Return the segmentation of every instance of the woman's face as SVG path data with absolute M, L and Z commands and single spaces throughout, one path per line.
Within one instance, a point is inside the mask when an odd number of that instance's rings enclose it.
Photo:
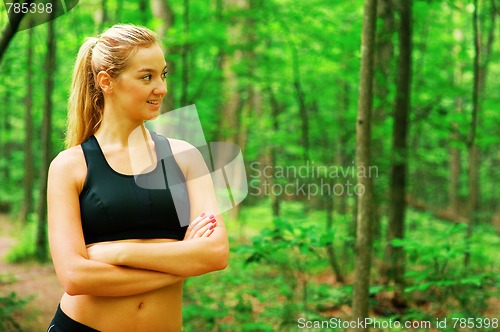
M 154 44 L 149 47 L 143 47 L 138 49 L 136 53 L 129 61 L 128 67 L 113 81 L 111 93 L 110 97 L 115 108 L 124 115 L 138 121 L 153 119 L 159 115 L 161 102 L 167 92 L 166 83 L 166 63 L 163 52 L 158 44 Z

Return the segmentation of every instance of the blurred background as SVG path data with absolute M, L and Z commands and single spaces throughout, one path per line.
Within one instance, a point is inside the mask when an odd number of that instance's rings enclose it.
M 63 291 L 54 275 L 46 239 L 46 175 L 49 162 L 63 149 L 67 101 L 73 63 L 84 38 L 96 35 L 117 22 L 148 26 L 160 35 L 168 64 L 168 91 L 164 112 L 195 103 L 207 140 L 233 142 L 241 148 L 246 167 L 249 194 L 244 202 L 225 214 L 231 245 L 230 263 L 226 270 L 186 280 L 184 295 L 184 331 L 293 331 L 330 318 L 349 320 L 362 314 L 384 321 L 413 322 L 415 330 L 438 330 L 436 319 L 448 319 L 447 331 L 467 331 L 466 324 L 452 326 L 453 318 L 476 318 L 483 323 L 482 330 L 494 330 L 500 316 L 499 286 L 500 210 L 499 203 L 500 125 L 500 0 L 380 0 L 354 1 L 320 0 L 301 1 L 283 0 L 137 0 L 66 1 L 56 19 L 41 14 L 31 22 L 28 14 L 14 30 L 8 15 L 9 6 L 0 4 L 0 26 L 3 30 L 0 46 L 0 265 L 0 331 L 42 331 L 47 327 Z M 419 323 L 432 322 L 432 329 Z

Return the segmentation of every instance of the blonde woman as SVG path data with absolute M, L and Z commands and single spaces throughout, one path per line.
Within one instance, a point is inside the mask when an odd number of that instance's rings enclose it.
M 74 70 L 69 104 L 67 148 L 52 161 L 49 172 L 48 195 L 48 217 L 51 254 L 58 278 L 65 291 L 48 332 L 102 331 L 107 332 L 144 331 L 150 332 L 180 331 L 182 324 L 182 288 L 184 278 L 224 269 L 228 260 L 228 243 L 226 229 L 216 206 L 214 191 L 210 177 L 200 177 L 200 166 L 205 167 L 201 154 L 186 142 L 163 137 L 144 128 L 144 121 L 153 119 L 159 115 L 161 102 L 166 93 L 166 62 L 157 37 L 148 29 L 131 25 L 115 25 L 96 38 L 88 39 L 80 48 Z M 168 188 L 150 190 L 137 185 L 132 163 L 147 159 L 136 146 L 130 146 L 129 136 L 135 130 L 141 130 L 152 163 L 146 174 L 173 172 L 183 179 L 188 199 L 187 206 L 191 221 L 188 227 L 182 227 L 173 202 L 172 193 Z M 168 167 L 158 159 L 160 145 L 175 157 L 175 162 Z

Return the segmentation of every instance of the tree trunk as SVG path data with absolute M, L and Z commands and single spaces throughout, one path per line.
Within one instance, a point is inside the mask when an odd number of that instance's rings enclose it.
M 448 198 L 448 210 L 451 212 L 456 212 L 460 210 L 459 192 L 460 186 L 461 162 L 461 151 L 458 145 L 460 142 L 459 125 L 456 121 L 452 121 L 450 131 L 451 129 L 449 144 L 449 175 Z M 459 88 L 463 83 L 463 65 L 460 59 L 460 54 L 462 50 L 461 42 L 464 33 L 461 28 L 455 27 L 450 31 L 455 37 L 455 45 L 453 48 L 453 56 L 454 60 L 457 64 L 454 68 L 452 75 L 453 86 Z M 453 116 L 457 115 L 461 116 L 464 108 L 464 101 L 462 95 L 458 95 L 455 99 L 454 107 L 452 112 Z M 463 15 L 460 13 L 454 13 L 452 17 L 453 22 L 454 22 Z
M 371 122 L 373 75 L 376 17 L 376 0 L 365 0 L 361 52 L 361 62 L 359 96 L 358 113 L 356 127 L 356 145 L 357 167 L 366 169 L 370 167 Z M 364 193 L 358 196 L 358 207 L 355 261 L 355 276 L 352 305 L 352 316 L 356 319 L 363 319 L 368 317 L 368 302 L 370 278 L 372 244 L 371 239 L 371 232 L 373 213 L 373 192 L 371 177 L 358 177 L 358 186 L 364 189 Z M 366 330 L 364 327 L 357 330 Z
M 237 139 L 237 130 L 239 126 L 238 120 L 239 116 L 238 115 L 241 111 L 242 106 L 241 93 L 239 89 L 238 77 L 232 68 L 234 63 L 241 62 L 242 56 L 240 51 L 235 51 L 233 57 L 225 53 L 222 54 L 221 62 L 223 77 L 223 107 L 219 122 L 219 140 L 233 142 L 231 143 L 236 143 Z M 235 30 L 237 28 L 233 26 L 231 30 Z
M 374 88 L 374 99 L 378 101 L 374 106 L 372 119 L 373 133 L 372 149 L 379 152 L 373 156 L 373 163 L 379 167 L 383 168 L 382 174 L 389 174 L 387 167 L 386 157 L 388 153 L 385 149 L 385 142 L 387 137 L 387 133 L 383 124 L 389 116 L 389 111 L 392 107 L 393 103 L 391 96 L 394 76 L 393 70 L 394 54 L 393 36 L 396 31 L 395 27 L 394 6 L 393 0 L 378 0 L 377 5 L 377 21 L 380 21 L 379 30 L 376 31 L 376 46 L 374 58 L 374 69 L 375 73 Z M 375 206 L 373 225 L 373 240 L 381 237 L 381 221 L 383 212 L 382 210 L 383 204 Z M 374 187 L 374 200 L 378 202 L 386 200 L 386 188 L 380 185 L 378 190 Z
M 10 140 L 9 138 L 11 133 L 10 112 L 10 108 L 6 106 L 1 115 L 0 116 L 2 119 L 0 135 L 0 157 L 4 160 L 10 160 L 11 156 Z M 10 190 L 10 172 L 9 163 L 5 162 L 1 164 L 1 174 L 3 178 L 2 189 L 3 187 L 5 191 Z M 10 101 L 11 97 L 8 92 L 4 94 L 3 105 L 10 105 Z
M 99 23 L 100 30 L 103 30 L 105 25 L 109 18 L 108 17 L 107 0 L 101 0 L 101 15 Z
M 294 45 L 293 48 L 293 60 L 292 65 L 294 73 L 294 87 L 295 87 L 301 122 L 302 141 L 304 146 L 303 159 L 306 163 L 309 159 L 309 152 L 310 148 L 309 137 L 309 120 L 307 112 L 307 108 L 305 102 L 305 93 L 304 93 L 300 77 L 299 67 L 300 65 L 298 59 L 297 52 Z
M 140 15 L 141 19 L 141 24 L 143 25 L 147 25 L 149 20 L 149 18 L 151 15 L 151 13 L 148 7 L 148 1 L 146 0 L 139 0 L 138 6 L 139 6 Z
M 338 128 L 346 128 L 345 114 L 347 114 L 349 110 L 350 106 L 350 87 L 348 82 L 342 79 L 339 83 L 340 88 L 340 95 L 339 97 L 341 108 L 337 114 Z M 334 163 L 342 167 L 346 167 L 347 163 L 346 148 L 344 147 L 348 146 L 347 137 L 352 133 L 341 131 L 337 138 L 337 144 Z M 336 200 L 338 203 L 336 208 L 334 207 L 341 215 L 347 213 L 348 207 L 348 198 L 347 193 L 343 190 L 340 196 L 336 196 Z M 344 182 L 348 180 L 344 178 Z
M 47 260 L 47 238 L 46 234 L 47 210 L 47 179 L 49 166 L 52 154 L 51 152 L 52 148 L 51 138 L 52 124 L 52 95 L 54 88 L 54 75 L 46 75 L 45 84 L 45 98 L 43 111 L 42 130 L 42 158 L 40 180 L 40 186 L 37 235 L 36 240 L 36 255 L 38 260 L 43 261 Z M 56 69 L 56 38 L 55 33 L 54 20 L 48 21 L 48 33 L 47 37 L 48 43 L 47 52 L 45 62 L 45 73 L 55 73 Z
M 474 0 L 474 9 L 472 17 L 474 41 L 474 60 L 473 64 L 474 72 L 474 79 L 472 95 L 472 114 L 470 126 L 469 135 L 467 142 L 468 162 L 469 197 L 468 208 L 469 221 L 466 235 L 467 243 L 470 239 L 473 232 L 477 217 L 478 208 L 480 200 L 479 177 L 479 154 L 478 147 L 476 143 L 476 136 L 481 108 L 481 101 L 484 97 L 486 77 L 492 46 L 494 41 L 496 21 L 496 11 L 495 0 L 490 0 L 490 24 L 486 42 L 483 46 L 481 35 L 479 20 L 478 0 Z M 470 251 L 467 249 L 464 258 L 464 265 L 468 266 L 470 262 Z
M 277 133 L 279 130 L 279 123 L 278 119 L 279 115 L 282 111 L 282 107 L 278 102 L 275 94 L 270 85 L 267 89 L 267 94 L 268 94 L 271 106 L 271 113 L 272 125 L 274 133 Z M 270 194 L 271 204 L 273 217 L 280 217 L 280 210 L 282 195 L 278 195 Z M 279 151 L 279 146 L 273 142 L 270 149 L 271 162 L 271 166 L 273 170 L 277 165 L 277 156 Z M 274 181 L 274 177 L 270 177 L 270 188 L 273 188 Z
M 173 26 L 174 22 L 174 14 L 172 10 L 167 1 L 159 0 L 151 0 L 151 5 L 153 16 L 158 19 L 162 22 L 159 26 L 156 32 L 161 39 L 166 35 L 166 31 Z M 174 98 L 174 93 L 168 87 L 168 79 L 167 81 L 167 86 L 168 92 L 164 98 L 164 102 L 162 104 L 162 113 L 175 109 Z M 166 59 L 168 71 L 172 72 L 175 70 L 173 62 L 170 59 L 168 53 L 168 48 L 162 47 Z M 118 3 L 122 3 L 119 0 Z
M 190 4 L 189 0 L 184 0 L 183 24 L 184 42 L 181 49 L 182 71 L 182 83 L 180 103 L 181 103 L 181 107 L 191 104 L 188 97 L 189 81 L 189 57 L 190 45 L 189 37 L 190 21 L 189 14 Z
M 459 184 L 461 168 L 460 165 L 460 150 L 456 147 L 452 146 L 449 148 L 450 160 L 449 164 L 450 174 L 450 179 L 448 195 L 449 207 L 450 211 L 460 211 L 459 202 Z M 455 121 L 452 125 L 450 139 L 452 143 L 457 142 L 458 138 L 458 125 Z M 458 97 L 455 102 L 455 112 L 461 112 L 463 102 L 461 97 Z
M 26 103 L 25 118 L 25 133 L 24 156 L 24 198 L 21 210 L 20 217 L 21 221 L 28 221 L 28 216 L 33 210 L 33 184 L 34 176 L 33 143 L 33 116 L 32 112 L 33 98 L 33 83 L 32 79 L 33 67 L 33 51 L 34 47 L 33 34 L 33 28 L 31 27 L 28 31 L 27 63 L 26 73 L 27 71 L 26 85 L 27 93 L 25 103 Z
M 326 244 L 326 249 L 329 263 L 333 273 L 337 281 L 341 283 L 345 282 L 336 254 L 334 244 L 334 237 Z M 333 228 L 333 215 L 334 211 L 333 199 L 327 195 L 325 198 L 326 200 L 326 219 L 327 221 L 326 226 L 327 234 L 331 232 Z M 333 181 L 330 181 L 330 185 L 333 186 Z
M 349 202 L 350 197 L 347 195 L 346 191 L 343 190 L 340 196 L 335 195 L 335 199 L 337 202 L 333 208 L 339 214 L 344 215 L 349 212 L 349 204 L 352 204 L 352 221 L 349 225 L 348 230 L 349 240 L 345 240 L 343 244 L 341 257 L 344 265 L 348 264 L 351 256 L 354 243 L 353 239 L 356 237 L 356 227 L 357 201 Z M 350 83 L 343 79 L 339 81 L 340 93 L 339 98 L 341 107 L 337 113 L 338 128 L 347 128 L 345 116 L 350 108 L 350 92 L 351 88 L 349 84 Z M 337 138 L 337 144 L 334 164 L 338 165 L 341 167 L 347 167 L 350 163 L 346 149 L 349 143 L 347 141 L 348 137 L 353 134 L 349 131 L 341 130 L 340 134 Z M 348 179 L 344 178 L 340 181 L 347 181 Z M 346 183 L 337 182 L 344 186 Z
M 236 143 L 243 153 L 246 149 L 250 121 L 262 117 L 262 95 L 259 89 L 256 89 L 254 84 L 247 84 L 246 91 L 248 97 L 244 100 L 238 122 L 239 127 L 236 137 Z M 253 82 L 257 81 L 256 74 L 255 46 L 258 41 L 255 32 L 257 29 L 255 19 L 251 17 L 247 17 L 244 23 L 243 38 L 247 46 L 243 52 L 244 59 L 246 60 L 248 76 L 249 81 Z M 239 214 L 240 205 L 234 205 L 230 214 L 235 221 Z M 241 5 L 251 11 L 253 10 L 252 6 L 254 5 L 254 1 L 248 1 Z M 274 148 L 271 156 L 273 165 L 276 165 L 276 151 Z M 273 124 L 274 130 L 279 130 L 276 114 Z M 274 111 L 280 112 L 279 107 Z M 242 183 L 237 184 L 238 188 Z
M 404 233 L 405 213 L 406 207 L 405 200 L 406 192 L 408 156 L 407 138 L 408 136 L 408 121 L 411 95 L 411 50 L 412 43 L 411 20 L 412 16 L 411 12 L 412 0 L 403 0 L 400 4 L 399 55 L 397 81 L 396 104 L 394 115 L 393 142 L 392 141 L 393 153 L 391 170 L 390 193 L 390 211 L 388 229 L 387 235 L 386 260 L 389 265 L 388 270 L 388 279 L 394 281 L 398 288 L 395 296 L 399 297 L 403 295 L 404 281 L 404 254 L 402 246 L 393 246 L 391 242 L 395 239 L 404 239 Z

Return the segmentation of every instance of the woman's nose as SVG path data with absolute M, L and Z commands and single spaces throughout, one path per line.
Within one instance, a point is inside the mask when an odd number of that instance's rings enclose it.
M 167 86 L 166 82 L 162 80 L 163 81 L 158 82 L 154 90 L 153 91 L 154 94 L 158 95 L 162 95 L 162 96 L 166 94 L 167 92 Z

